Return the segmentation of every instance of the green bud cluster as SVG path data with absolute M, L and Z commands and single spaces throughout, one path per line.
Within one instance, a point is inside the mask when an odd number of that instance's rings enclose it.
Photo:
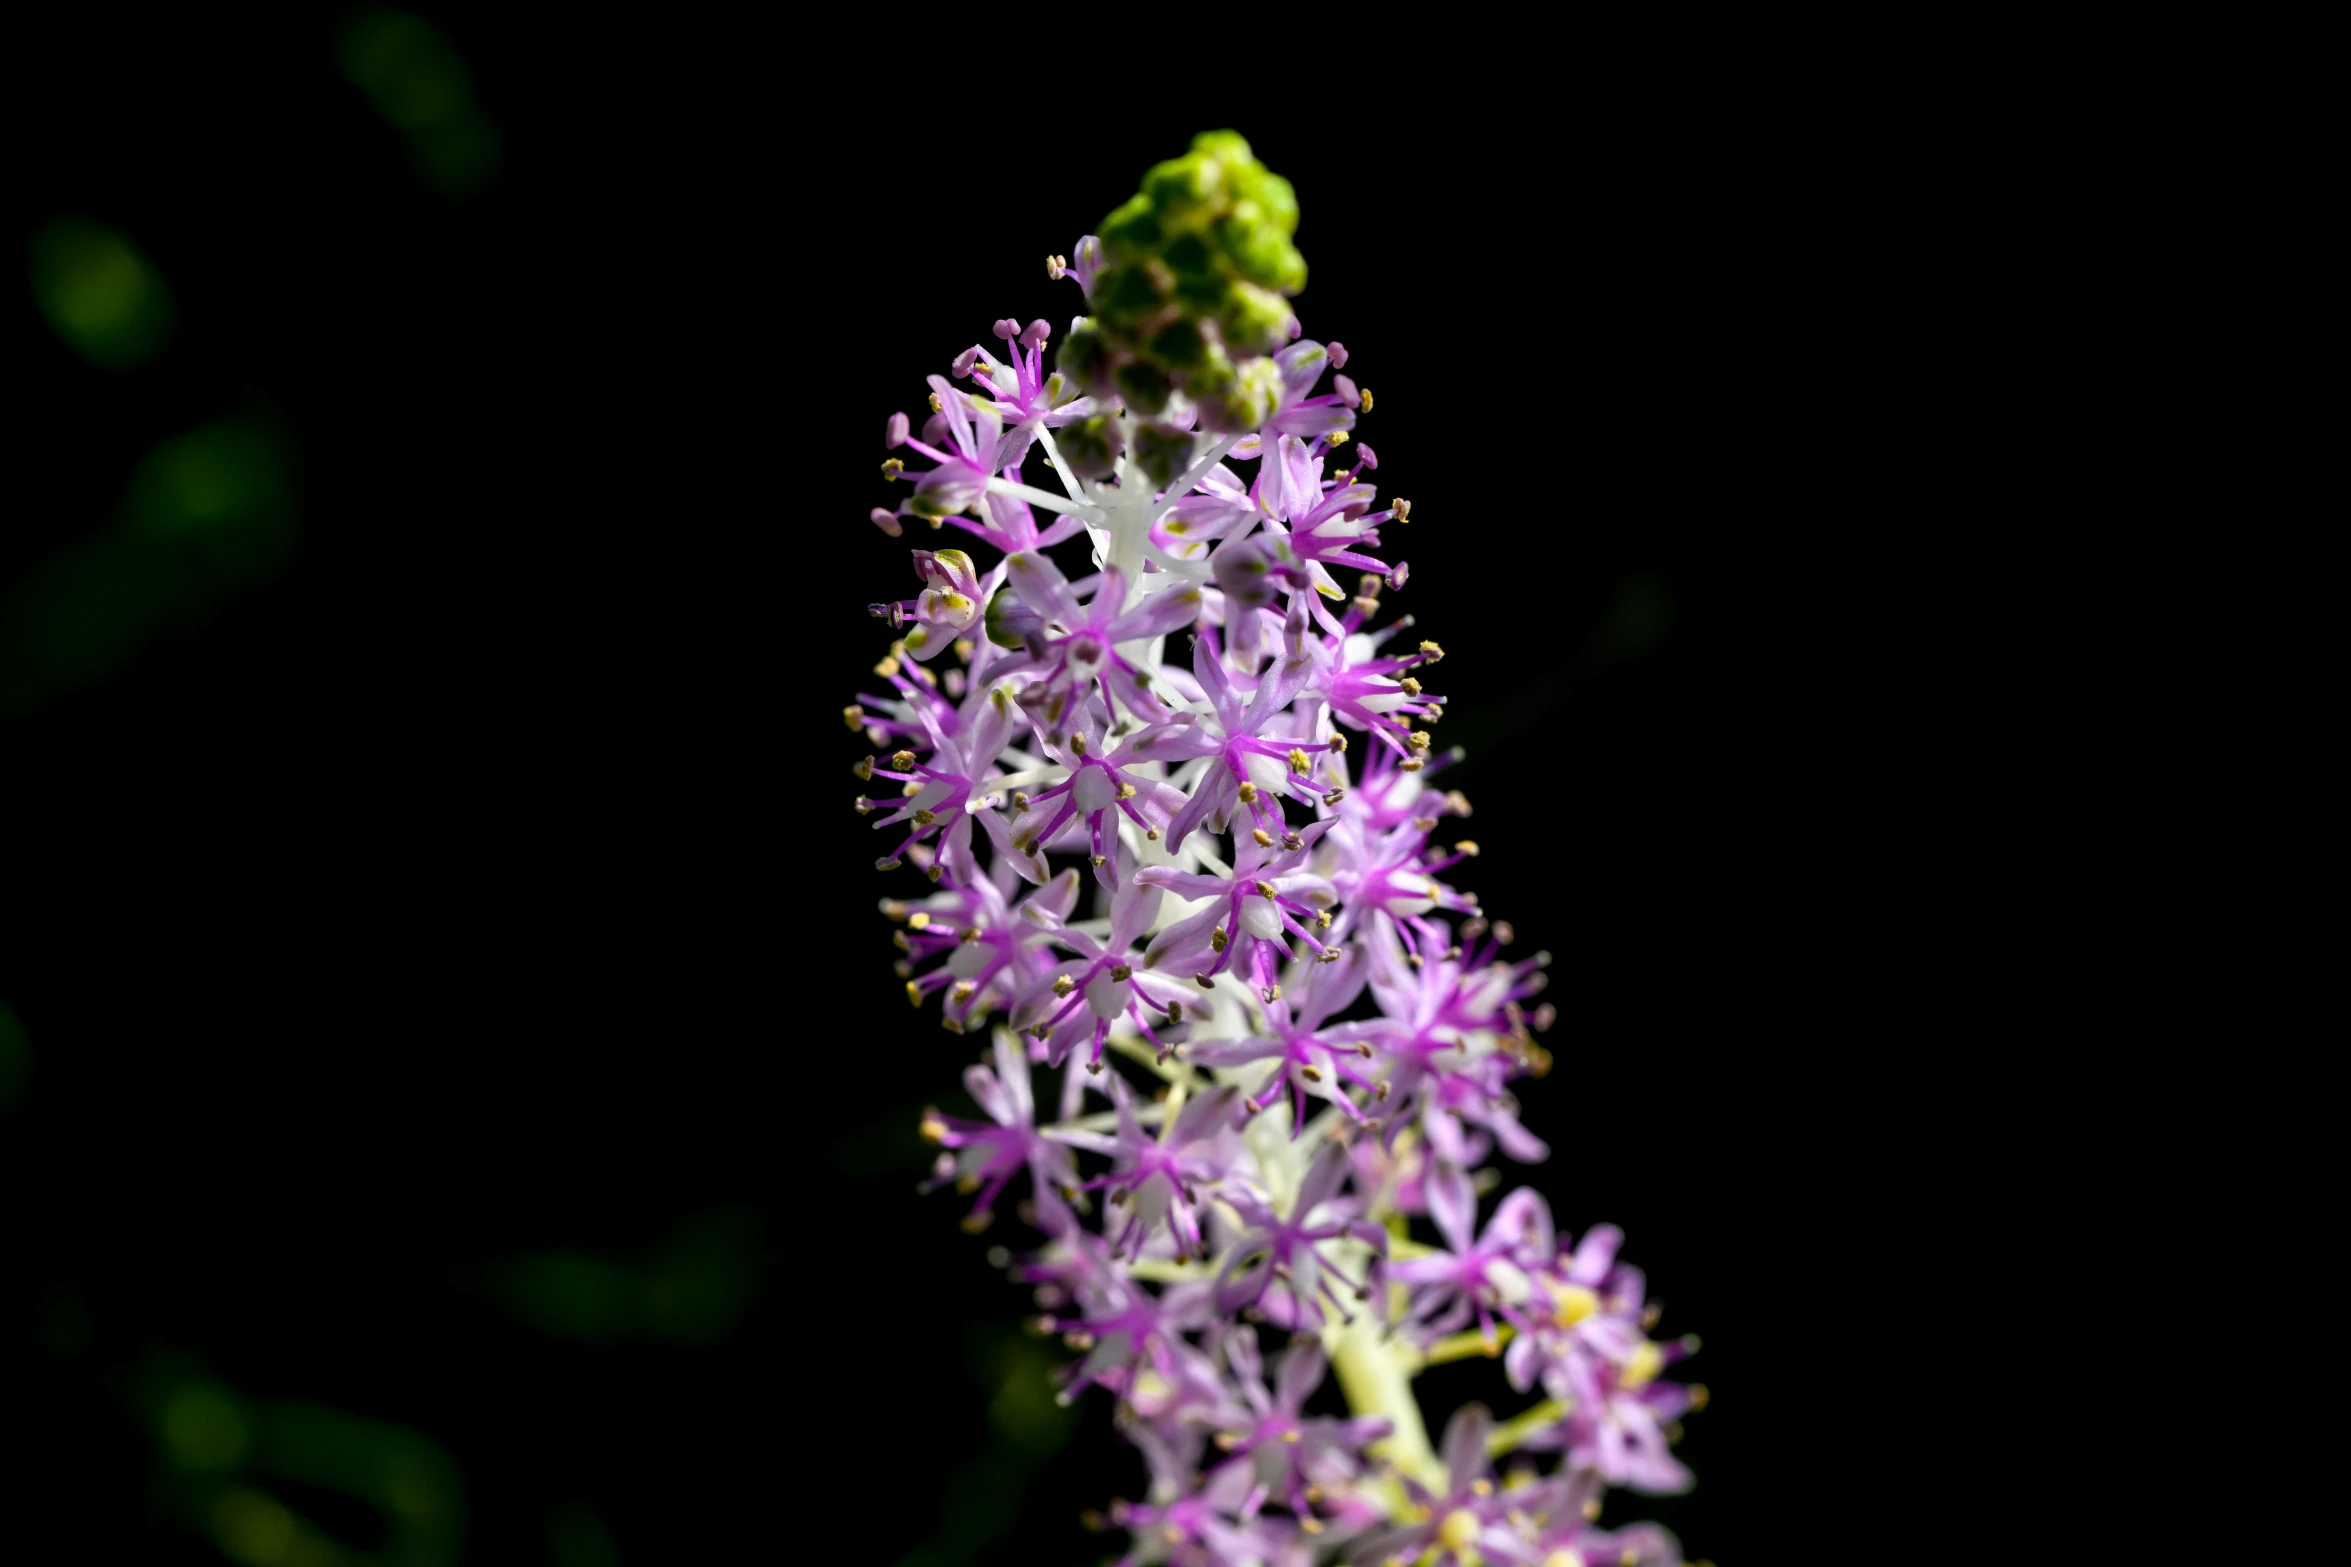
M 1257 428 L 1277 407 L 1282 382 L 1268 354 L 1284 342 L 1291 313 L 1286 299 L 1305 286 L 1306 265 L 1292 241 L 1299 216 L 1292 185 L 1257 162 L 1244 138 L 1228 130 L 1195 136 L 1188 153 L 1152 168 L 1138 193 L 1104 220 L 1098 236 L 1103 259 L 1089 292 L 1093 318 L 1074 325 L 1059 348 L 1059 368 L 1095 395 L 1116 394 L 1134 415 L 1156 418 L 1179 389 L 1199 408 L 1204 427 L 1226 434 Z

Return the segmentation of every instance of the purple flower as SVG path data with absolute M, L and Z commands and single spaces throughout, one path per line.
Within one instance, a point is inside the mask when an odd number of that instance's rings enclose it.
M 930 378 L 926 420 L 888 417 L 886 477 L 914 481 L 904 506 L 868 513 L 883 535 L 953 523 L 971 549 L 915 550 L 916 595 L 869 606 L 894 638 L 842 718 L 866 748 L 856 809 L 887 835 L 880 871 L 928 879 L 916 896 L 885 898 L 907 996 L 954 1033 L 987 1032 L 987 1056 L 964 1076 L 985 1120 L 925 1113 L 921 1129 L 939 1146 L 930 1182 L 971 1193 L 975 1229 L 1013 1200 L 1043 1240 L 1010 1268 L 1076 1359 L 1057 1374 L 1065 1401 L 1101 1387 L 1150 1476 L 1147 1498 L 1111 1509 L 1131 1537 L 1124 1567 L 1329 1567 L 1329 1562 L 1588 1567 L 1613 1551 L 1647 1567 L 1679 1562 L 1672 1536 L 1644 1527 L 1601 1532 L 1584 1513 L 1605 1485 L 1664 1492 L 1689 1482 L 1668 1449 L 1705 1392 L 1661 1377 L 1696 1341 L 1653 1339 L 1656 1313 L 1608 1226 L 1562 1247 L 1542 1196 L 1521 1186 L 1475 1222 L 1488 1160 L 1542 1161 L 1550 1150 L 1520 1123 L 1515 1085 L 1548 1070 L 1545 954 L 1510 956 L 1515 934 L 1460 884 L 1480 850 L 1441 828 L 1471 807 L 1435 781 L 1462 755 L 1433 742 L 1448 698 L 1422 684 L 1444 653 L 1382 600 L 1412 579 L 1382 540 L 1411 503 L 1379 494 L 1379 462 L 1353 434 L 1373 408 L 1340 344 L 1310 341 L 1287 301 L 1303 282 L 1294 192 L 1229 131 L 1205 134 L 1046 272 L 1077 279 L 1091 312 L 1064 331 L 1008 318 Z M 1411 1383 L 1424 1365 L 1498 1348 L 1509 1387 L 1542 1400 L 1498 1429 L 1477 1405 L 1456 1413 L 1437 1453 Z M 1488 1453 L 1560 1454 L 1549 1476 L 1496 1486 Z M 1308 1412 L 1333 1377 L 1351 1413 Z M 1059 1093 L 1040 1107 L 1031 1076 L 1059 1067 Z M 1290 1339 L 1261 1353 L 1256 1323 Z
M 1376 1276 L 1359 1283 L 1348 1278 L 1326 1252 L 1333 1241 L 1352 1237 L 1384 1260 L 1389 1236 L 1378 1224 L 1354 1216 L 1356 1205 L 1336 1198 L 1349 1168 L 1345 1150 L 1332 1144 L 1314 1158 L 1286 1216 L 1247 1193 L 1231 1192 L 1226 1199 L 1246 1225 L 1217 1277 L 1212 1300 L 1218 1312 L 1227 1316 L 1256 1306 L 1281 1326 L 1323 1322 L 1325 1303 L 1344 1316 L 1351 1314 L 1333 1281 L 1358 1300 L 1367 1299 Z
M 1036 1131 L 1028 1060 L 1007 1035 L 998 1035 L 993 1047 L 994 1069 L 978 1064 L 966 1069 L 965 1085 L 991 1121 L 974 1123 L 926 1109 L 921 1126 L 926 1136 L 953 1152 L 941 1154 L 940 1165 L 925 1191 L 950 1182 L 978 1194 L 965 1226 L 974 1230 L 987 1227 L 995 1201 L 1015 1175 L 1027 1171 L 1039 1182 L 1057 1188 L 1073 1188 L 1077 1177 L 1068 1152 Z

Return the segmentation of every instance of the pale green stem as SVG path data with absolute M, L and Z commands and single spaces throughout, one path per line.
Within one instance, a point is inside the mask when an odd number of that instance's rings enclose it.
M 1352 1321 L 1326 1330 L 1325 1345 L 1352 1414 L 1383 1417 L 1393 1424 L 1392 1435 L 1367 1449 L 1373 1457 L 1388 1459 L 1401 1472 L 1440 1492 L 1446 1488 L 1446 1471 L 1433 1448 L 1411 1385 L 1411 1375 L 1401 1354 L 1407 1349 L 1401 1340 L 1382 1340 L 1376 1314 L 1365 1310 Z M 1402 1497 L 1392 1498 L 1392 1507 L 1401 1505 Z
M 1152 520 L 1156 521 L 1206 477 L 1243 437 L 1237 434 L 1218 443 L 1174 484 L 1165 491 L 1163 500 L 1157 504 L 1152 514 Z
M 1493 1429 L 1488 1435 L 1487 1451 L 1490 1458 L 1499 1458 L 1513 1451 L 1530 1436 L 1555 1424 L 1569 1412 L 1571 1405 L 1567 1400 L 1548 1399 Z
M 1497 1356 L 1515 1334 L 1515 1328 L 1504 1323 L 1491 1341 L 1479 1330 L 1471 1330 L 1436 1341 L 1418 1359 L 1416 1369 L 1468 1358 Z
M 1058 513 L 1076 513 L 1090 521 L 1098 521 L 1101 515 L 1100 508 L 1021 483 L 992 476 L 986 482 L 987 491 L 1021 499 L 1034 506 Z
M 1089 506 L 1097 504 L 1096 497 L 1085 481 L 1066 466 L 1049 429 L 1039 426 L 1037 439 L 1044 449 L 1050 465 L 1061 479 L 1073 499 Z

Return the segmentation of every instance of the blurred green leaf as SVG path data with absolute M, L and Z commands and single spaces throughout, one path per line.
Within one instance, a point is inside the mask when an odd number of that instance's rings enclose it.
M 464 1525 L 461 1476 L 439 1444 L 412 1428 L 301 1400 L 253 1401 L 185 1361 L 168 1361 L 153 1369 L 145 1395 L 155 1435 L 186 1525 L 211 1538 L 227 1558 L 250 1567 L 446 1567 L 459 1557 Z M 332 1537 L 278 1492 L 290 1485 L 340 1493 L 373 1509 L 384 1520 L 383 1545 L 366 1553 Z
M 430 183 L 450 196 L 465 196 L 482 186 L 496 167 L 501 142 L 495 127 L 476 107 L 467 67 L 448 37 L 430 21 L 403 11 L 379 8 L 358 13 L 345 27 L 339 50 L 344 76 L 367 94 L 385 121 L 408 135 L 417 171 Z
M 35 569 L 0 607 L 0 714 L 14 714 L 110 673 L 161 632 L 203 620 L 229 595 L 269 575 L 290 555 L 297 529 L 285 459 L 276 439 L 255 423 L 221 420 L 157 444 L 136 465 L 115 525 L 63 550 Z
M 620 1558 L 608 1532 L 593 1511 L 581 1505 L 574 1504 L 558 1508 L 550 1516 L 548 1524 L 549 1553 L 558 1567 L 619 1567 Z
M 126 236 L 111 228 L 80 218 L 60 218 L 37 231 L 31 244 L 31 280 L 37 303 L 52 327 L 67 344 L 93 362 L 111 368 L 127 368 L 148 362 L 161 348 L 169 332 L 172 316 L 170 294 L 156 270 Z

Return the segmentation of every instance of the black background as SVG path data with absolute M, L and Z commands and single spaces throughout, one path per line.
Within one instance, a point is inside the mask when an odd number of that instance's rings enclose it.
M 1847 1063 L 1878 951 L 1868 802 L 1893 764 L 1866 747 L 1894 677 L 1831 677 L 1803 653 L 1859 617 L 1847 524 L 1877 498 L 1893 357 L 1921 306 L 1887 278 L 1908 239 L 1872 224 L 1888 169 L 1853 125 L 1762 95 L 1733 106 L 1665 89 L 1583 109 L 1536 71 L 1307 104 L 1257 87 L 1167 103 L 1011 62 L 868 66 L 674 30 L 591 37 L 447 19 L 504 149 L 495 179 L 471 200 L 440 195 L 334 64 L 334 24 L 56 36 L 13 213 L 17 243 L 68 211 L 124 228 L 174 288 L 177 334 L 152 366 L 107 373 L 61 345 L 21 290 L 5 313 L 20 455 L 0 565 L 21 574 L 105 519 L 141 450 L 208 417 L 260 412 L 289 432 L 302 537 L 281 574 L 123 669 L 0 730 L 7 808 L 5 989 L 36 1050 L 31 1090 L 0 1128 L 11 1256 L 24 1264 L 5 1416 L 41 1452 L 16 1529 L 68 1532 L 89 1559 L 218 1560 L 154 1503 L 155 1442 L 126 1388 L 155 1353 L 192 1354 L 236 1388 L 319 1400 L 429 1432 L 465 1471 L 469 1561 L 546 1561 L 549 1509 L 591 1506 L 624 1561 L 686 1560 L 723 1545 L 785 1560 L 1091 1562 L 1076 1514 L 1139 1487 L 1098 1400 L 1063 1447 L 1011 1452 L 987 1418 L 1023 1303 L 968 1236 L 953 1198 L 917 1199 L 919 1106 L 950 1101 L 969 1046 L 904 1007 L 875 899 L 920 883 L 876 875 L 838 714 L 883 648 L 863 604 L 911 591 L 904 549 L 871 529 L 883 421 L 1000 315 L 1068 322 L 1080 299 L 1041 270 L 1198 129 L 1231 123 L 1300 191 L 1308 334 L 1348 344 L 1384 489 L 1415 501 L 1401 606 L 1449 650 L 1441 679 L 1484 854 L 1460 878 L 1555 961 L 1556 1071 L 1522 1096 L 1555 1158 L 1532 1174 L 1568 1230 L 1616 1221 L 1715 1396 L 1681 1448 L 1701 1478 L 1690 1497 L 1611 1507 L 1672 1522 L 1692 1555 L 1731 1560 L 1769 1537 L 1818 1458 L 1787 1433 L 1819 1419 L 1876 1237 L 1851 1220 L 1865 1083 Z M 574 1344 L 535 1330 L 464 1284 L 533 1249 L 649 1258 L 698 1222 L 741 1235 L 750 1303 L 713 1342 Z M 941 1544 L 990 1496 L 1010 1509 L 987 1542 Z M 1496 1373 L 1444 1386 L 1513 1407 Z

